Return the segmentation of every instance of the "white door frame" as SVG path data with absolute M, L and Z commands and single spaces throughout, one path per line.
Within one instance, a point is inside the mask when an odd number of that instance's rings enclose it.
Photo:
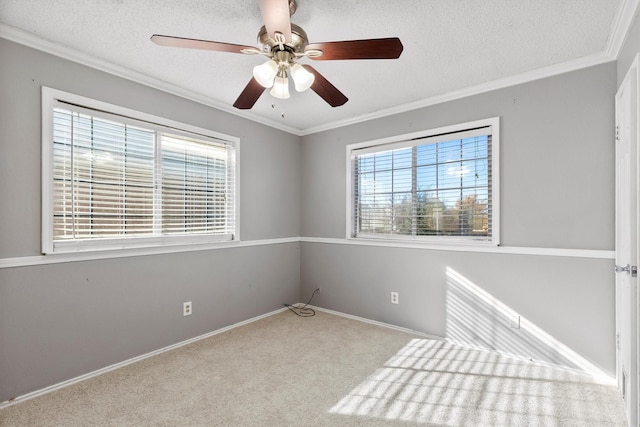
M 633 268 L 638 265 L 638 254 L 640 254 L 640 198 L 638 193 L 640 188 L 640 78 L 639 59 L 640 55 L 637 55 L 618 90 L 615 100 L 616 110 L 616 269 L 616 370 L 619 388 L 625 397 L 625 409 L 630 426 L 638 426 L 638 416 L 640 410 L 640 342 L 638 335 L 640 328 L 640 296 L 638 290 L 638 278 L 632 274 Z

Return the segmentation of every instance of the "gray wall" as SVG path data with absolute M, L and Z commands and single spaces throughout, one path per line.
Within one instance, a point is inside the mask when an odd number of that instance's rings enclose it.
M 615 62 L 604 65 L 462 99 L 375 120 L 303 137 L 302 158 L 303 183 L 302 236 L 344 238 L 346 226 L 346 144 L 354 143 L 497 116 L 501 116 L 501 211 L 503 215 L 501 229 L 503 246 L 590 249 L 613 249 L 614 153 L 610 135 L 614 120 Z
M 614 249 L 614 148 L 611 136 L 614 123 L 613 101 L 616 88 L 616 63 L 602 65 L 371 121 L 302 137 L 302 236 L 344 239 L 346 223 L 346 144 L 353 143 L 496 116 L 501 116 L 501 229 L 503 246 L 515 247 L 553 248 L 603 250 Z M 301 256 L 302 296 L 319 286 L 323 289 L 317 304 L 333 309 L 421 331 L 557 363 L 568 364 L 553 348 L 559 341 L 612 376 L 615 370 L 613 260 L 603 259 L 424 250 L 346 245 L 338 239 L 332 242 L 303 242 Z M 510 330 L 503 311 L 484 306 L 478 293 L 490 295 L 527 321 L 529 326 Z M 534 329 L 534 324 L 556 339 L 542 354 L 534 352 Z M 392 306 L 389 301 L 389 291 L 400 291 L 400 305 Z M 451 278 L 462 274 L 464 285 Z
M 573 366 L 577 363 L 557 350 L 560 342 L 612 375 L 615 369 L 612 259 L 518 255 L 345 245 L 345 145 L 493 116 L 502 117 L 502 242 L 505 246 L 613 250 L 613 96 L 622 64 L 638 50 L 637 37 L 623 51 L 617 72 L 613 63 L 300 138 L 114 76 L 0 39 L 0 201 L 0 259 L 37 256 L 40 249 L 40 87 L 44 85 L 241 137 L 241 236 L 244 241 L 302 236 L 338 239 L 330 243 L 288 243 L 182 253 L 7 268 L 0 269 L 0 402 L 279 308 L 283 302 L 305 300 L 317 286 L 323 291 L 313 302 L 325 307 L 437 335 Z M 184 318 L 181 314 L 181 302 L 194 301 L 194 315 Z M 522 329 L 508 328 L 514 314 L 522 316 Z M 400 305 L 388 303 L 391 290 L 400 291 Z M 497 299 L 507 310 L 486 304 L 486 294 Z M 554 337 L 555 341 L 535 334 L 533 324 Z M 282 189 L 274 199 L 273 188 Z
M 183 253 L 8 268 L 0 268 L 0 402 L 86 373 L 280 308 L 284 302 L 299 301 L 299 242 L 288 243 Z M 40 254 L 40 152 L 41 138 L 40 87 L 44 85 L 224 133 L 241 138 L 240 177 L 241 239 L 247 241 L 300 236 L 299 137 L 292 135 L 56 57 L 0 39 L 0 201 L 0 259 L 36 256 Z M 182 317 L 183 301 L 193 301 L 194 315 Z M 275 188 L 279 188 L 278 197 L 273 197 Z
M 300 236 L 299 165 L 299 137 L 138 84 L 31 49 L 0 38 L 0 54 L 2 61 L 0 72 L 0 145 L 0 198 L 4 201 L 0 226 L 0 258 L 35 255 L 40 254 L 40 206 L 41 86 L 46 86 L 224 133 L 241 138 L 240 180 L 241 239 L 248 240 Z M 273 188 L 279 188 L 278 201 L 274 201 Z
M 299 242 L 285 244 L 172 254 L 0 269 L 0 402 L 158 349 L 282 308 L 284 302 L 299 301 Z M 182 317 L 183 301 L 193 301 L 193 315 Z
M 567 346 L 613 376 L 615 366 L 614 337 L 612 264 L 610 260 L 486 253 L 449 252 L 428 250 L 304 242 L 302 246 L 302 295 L 308 295 L 318 286 L 322 291 L 314 299 L 314 304 L 337 311 L 400 326 L 465 343 L 584 370 L 577 358 L 568 357 L 559 351 L 559 344 Z M 510 328 L 511 319 L 521 315 L 521 329 Z M 399 292 L 399 305 L 390 304 L 390 291 Z M 553 339 L 539 334 L 532 324 L 551 335 Z M 486 303 L 487 295 L 499 300 L 500 304 Z

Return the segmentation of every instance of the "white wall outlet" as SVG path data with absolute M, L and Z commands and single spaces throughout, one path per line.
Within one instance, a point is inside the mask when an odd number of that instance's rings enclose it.
M 399 293 L 397 292 L 391 292 L 391 303 L 395 304 L 399 304 Z
M 192 308 L 192 302 L 188 301 L 190 302 L 184 302 L 183 305 L 183 316 L 187 316 L 192 314 L 193 309 Z

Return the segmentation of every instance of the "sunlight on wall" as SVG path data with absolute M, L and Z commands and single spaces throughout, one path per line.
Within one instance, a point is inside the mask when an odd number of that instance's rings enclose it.
M 420 339 L 413 339 L 382 366 L 338 402 L 329 412 L 334 414 L 362 416 L 424 424 L 428 423 L 447 426 L 468 425 L 513 425 L 546 426 L 563 424 L 567 411 L 578 416 L 570 420 L 577 425 L 606 425 L 610 420 L 606 418 L 610 410 L 606 401 L 611 402 L 611 387 L 589 384 L 592 380 L 588 375 L 481 350 L 474 349 L 443 341 Z M 584 387 L 590 387 L 587 393 Z
M 589 361 L 544 331 L 461 274 L 447 266 L 446 273 L 447 281 L 446 318 L 446 338 L 450 341 L 494 350 L 563 366 L 586 372 L 598 381 L 614 384 L 615 380 Z
M 446 341 L 422 339 L 413 339 L 330 409 L 329 413 L 444 426 L 471 425 L 517 425 L 538 426 L 563 425 L 569 420 L 574 425 L 611 425 L 610 413 L 621 412 L 621 400 L 615 388 L 615 379 L 525 318 L 452 268 L 447 268 Z

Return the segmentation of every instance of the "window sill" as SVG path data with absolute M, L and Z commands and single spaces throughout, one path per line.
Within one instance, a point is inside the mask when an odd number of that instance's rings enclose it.
M 492 252 L 500 246 L 490 241 L 472 241 L 460 240 L 438 239 L 430 239 L 398 238 L 394 239 L 378 237 L 360 237 L 347 237 L 345 241 L 351 244 L 369 246 L 378 246 L 430 250 L 460 251 L 463 252 L 483 252 L 487 251 Z
M 347 237 L 347 240 L 382 243 L 387 242 L 392 245 L 414 245 L 439 247 L 443 246 L 464 247 L 496 247 L 500 244 L 491 240 L 476 240 L 469 238 L 441 237 L 422 237 L 391 235 L 383 235 L 363 234 L 356 237 Z
M 206 235 L 179 236 L 164 236 L 142 237 L 95 239 L 64 241 L 55 241 L 50 249 L 45 248 L 42 253 L 48 256 L 60 254 L 96 253 L 118 251 L 149 251 L 161 253 L 168 252 L 179 252 L 194 246 L 217 246 L 225 244 L 233 244 L 238 241 L 233 239 L 233 235 Z

